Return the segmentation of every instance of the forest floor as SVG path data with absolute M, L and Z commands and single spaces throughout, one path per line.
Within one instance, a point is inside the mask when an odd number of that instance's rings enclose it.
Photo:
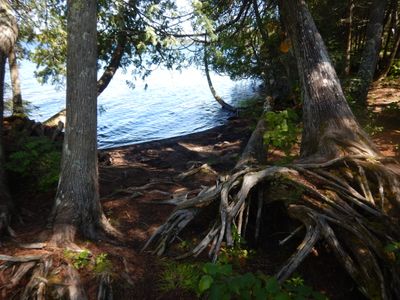
M 165 270 L 170 267 L 171 258 L 159 258 L 141 250 L 148 238 L 166 220 L 174 206 L 154 203 L 185 193 L 192 195 L 198 192 L 201 186 L 213 185 L 217 179 L 217 174 L 227 173 L 234 167 L 256 123 L 245 118 L 234 117 L 225 125 L 202 132 L 180 137 L 100 151 L 100 190 L 103 209 L 110 222 L 123 233 L 129 242 L 127 246 L 116 246 L 104 242 L 98 243 L 80 239 L 77 243 L 81 248 L 89 250 L 95 258 L 102 253 L 107 253 L 115 281 L 114 288 L 114 299 L 194 299 L 195 295 L 180 289 L 165 290 Z M 400 159 L 400 111 L 396 105 L 400 103 L 400 80 L 376 84 L 369 93 L 369 107 L 374 111 L 364 118 L 369 121 L 368 131 L 384 155 Z M 14 188 L 14 197 L 19 205 L 22 221 L 14 225 L 17 237 L 2 244 L 0 254 L 17 255 L 48 253 L 54 250 L 29 250 L 20 248 L 17 243 L 33 243 L 45 238 L 46 217 L 50 213 L 54 192 L 36 194 L 23 187 Z M 261 271 L 267 274 L 274 274 L 301 240 L 299 236 L 280 248 L 278 242 L 290 234 L 285 223 L 285 211 L 279 207 L 268 207 L 265 217 L 269 224 L 262 234 L 262 242 L 253 245 L 255 254 L 240 264 L 241 271 Z M 306 284 L 334 299 L 363 299 L 350 278 L 321 243 L 299 268 L 298 273 L 305 280 Z M 89 268 L 84 266 L 79 270 L 90 299 L 94 299 L 98 279 L 95 272 Z M 187 236 L 187 245 L 192 242 L 191 237 L 199 237 L 201 224 L 195 222 L 183 236 L 182 246 Z M 216 172 L 200 171 L 184 178 L 178 176 L 203 164 L 210 166 Z M 21 287 L 6 291 L 3 287 L 0 299 L 10 299 Z M 270 161 L 278 161 L 284 154 L 278 151 L 274 151 L 269 154 Z M 201 257 L 196 260 L 207 261 L 207 257 Z M 0 282 L 4 280 L 0 275 Z

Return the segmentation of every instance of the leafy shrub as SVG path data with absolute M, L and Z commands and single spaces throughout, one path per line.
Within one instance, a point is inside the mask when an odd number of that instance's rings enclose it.
M 208 294 L 210 299 L 269 299 L 277 299 L 281 300 L 290 299 L 327 299 L 324 295 L 314 291 L 310 287 L 306 286 L 301 278 L 293 278 L 280 285 L 276 278 L 265 275 L 261 273 L 253 274 L 254 273 L 238 274 L 234 273 L 231 265 L 221 265 L 208 263 L 203 266 L 204 275 L 201 277 L 198 288 L 199 294 Z
M 264 143 L 272 146 L 285 152 L 286 156 L 290 154 L 290 151 L 293 145 L 297 143 L 297 137 L 300 132 L 299 125 L 299 119 L 297 113 L 292 109 L 288 109 L 278 112 L 267 112 L 265 117 L 267 124 L 267 131 L 264 135 Z
M 97 274 L 100 274 L 106 272 L 111 272 L 112 268 L 112 262 L 108 258 L 108 253 L 101 253 L 95 257 L 89 250 L 85 249 L 83 251 L 75 252 L 76 251 L 66 250 L 64 251 L 64 255 L 72 264 L 76 269 L 80 269 L 87 268 L 93 271 Z
M 84 250 L 79 252 L 75 252 L 70 250 L 65 250 L 64 252 L 64 256 L 68 259 L 72 261 L 72 265 L 77 269 L 81 269 L 86 267 L 90 265 L 91 259 L 91 254 L 89 250 L 85 249 Z
M 193 264 L 181 264 L 174 262 L 170 262 L 164 265 L 166 268 L 162 276 L 160 288 L 163 292 L 179 289 L 187 290 L 196 293 L 197 297 L 204 296 L 212 300 L 227 299 L 277 299 L 282 300 L 296 299 L 300 300 L 305 299 L 327 299 L 327 297 L 315 291 L 311 288 L 305 285 L 303 280 L 298 277 L 287 280 L 284 284 L 280 285 L 276 278 L 265 275 L 261 273 L 252 273 L 238 274 L 234 272 L 232 265 L 228 264 L 215 263 Z
M 9 155 L 6 165 L 6 169 L 26 179 L 32 180 L 32 184 L 37 187 L 39 191 L 46 191 L 55 187 L 58 181 L 61 157 L 61 150 L 58 144 L 56 144 L 45 137 L 25 137 L 20 143 L 19 150 L 14 152 Z

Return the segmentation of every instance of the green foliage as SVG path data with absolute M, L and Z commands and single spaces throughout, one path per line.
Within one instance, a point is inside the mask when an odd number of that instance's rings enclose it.
M 123 56 L 118 67 L 125 69 L 132 64 L 135 74 L 143 78 L 148 75 L 158 65 L 163 65 L 169 68 L 175 67 L 179 68 L 183 62 L 183 54 L 178 50 L 179 46 L 174 36 L 182 31 L 182 19 L 176 7 L 175 1 L 167 0 L 163 1 L 155 0 L 148 1 L 101 0 L 97 2 L 98 32 L 98 68 L 106 67 L 111 61 L 118 46 L 122 40 L 126 39 Z M 66 36 L 67 28 L 66 24 L 67 8 L 66 1 L 54 0 L 49 1 L 41 0 L 27 0 L 25 1 L 12 1 L 11 5 L 16 13 L 20 29 L 19 40 L 24 42 L 20 45 L 26 58 L 36 63 L 37 67 L 35 74 L 40 82 L 49 82 L 60 85 L 64 84 L 66 72 Z
M 102 273 L 107 272 L 111 272 L 112 268 L 112 263 L 108 258 L 108 254 L 104 253 L 100 253 L 99 255 L 95 257 L 94 262 L 94 266 L 93 268 L 94 272 L 99 274 Z
M 400 264 L 400 242 L 395 242 L 390 244 L 385 247 L 385 251 L 389 254 L 390 258 L 396 262 L 398 264 Z
M 199 283 L 201 274 L 199 265 L 195 264 L 182 263 L 178 263 L 174 261 L 164 261 L 163 264 L 164 269 L 161 275 L 159 286 L 159 289 L 164 292 L 173 291 L 171 290 L 179 289 L 191 291 L 195 292 Z
M 6 165 L 6 169 L 21 176 L 33 180 L 32 184 L 37 187 L 39 191 L 46 191 L 56 186 L 58 180 L 60 168 L 61 150 L 59 146 L 45 137 L 24 137 L 19 144 L 19 149 L 9 155 Z
M 75 252 L 70 250 L 65 250 L 64 252 L 64 256 L 68 259 L 72 261 L 72 265 L 77 269 L 80 269 L 88 267 L 91 261 L 91 254 L 89 250 L 85 249 L 84 250 L 79 252 Z
M 279 112 L 267 112 L 265 116 L 267 124 L 267 131 L 264 135 L 264 142 L 266 145 L 270 145 L 285 152 L 288 157 L 292 148 L 297 142 L 297 137 L 300 132 L 299 125 L 299 118 L 295 111 L 291 109 L 287 109 Z
M 65 250 L 64 253 L 65 258 L 71 262 L 73 266 L 77 269 L 81 269 L 85 268 L 91 270 L 96 274 L 100 274 L 106 272 L 108 273 L 112 271 L 112 262 L 108 258 L 108 254 L 104 253 L 100 253 L 99 255 L 95 256 L 87 249 L 78 252 L 70 250 Z
M 314 299 L 318 300 L 323 299 L 327 299 L 327 297 L 315 291 L 304 283 L 303 279 L 297 277 L 287 280 L 284 284 L 280 285 L 274 277 L 267 276 L 259 272 L 255 274 L 251 273 L 240 274 L 236 273 L 230 264 L 213 263 L 195 264 L 181 264 L 173 262 L 165 265 L 166 268 L 162 276 L 161 288 L 164 292 L 173 290 L 178 288 L 196 293 L 197 297 L 206 296 L 210 299 L 277 299 L 282 300 L 289 299 Z
M 38 109 L 38 107 L 32 104 L 32 102 L 24 100 L 22 101 L 23 109 L 22 116 L 18 116 L 21 117 L 23 117 L 30 116 L 32 112 Z M 4 101 L 4 114 L 7 115 L 11 115 L 13 111 L 13 103 L 11 98 L 10 98 Z
M 394 61 L 389 71 L 388 75 L 389 77 L 398 78 L 400 75 L 400 59 L 398 59 Z
M 229 265 L 218 265 L 210 263 L 204 265 L 203 270 L 204 274 L 201 278 L 199 284 L 199 290 L 201 294 L 207 293 L 210 299 L 278 299 L 282 300 L 287 299 L 326 299 L 326 297 L 319 293 L 314 291 L 309 287 L 305 285 L 302 279 L 298 278 L 291 279 L 280 285 L 274 277 L 267 276 L 261 273 L 253 274 L 254 273 L 235 274 Z
M 244 238 L 238 233 L 236 226 L 233 226 L 232 230 L 233 246 L 231 247 L 222 247 L 218 259 L 218 264 L 231 264 L 235 267 L 241 267 L 245 264 L 247 260 L 254 256 L 255 251 L 251 249 L 246 249 L 246 242 Z

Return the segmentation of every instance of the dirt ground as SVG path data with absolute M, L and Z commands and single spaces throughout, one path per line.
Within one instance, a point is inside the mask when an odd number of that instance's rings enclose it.
M 103 242 L 77 241 L 80 247 L 88 249 L 95 255 L 106 252 L 111 260 L 115 280 L 114 299 L 193 299 L 194 295 L 179 290 L 163 293 L 159 289 L 163 265 L 162 260 L 148 253 L 140 251 L 149 237 L 166 219 L 173 209 L 172 205 L 158 204 L 162 201 L 183 193 L 196 194 L 200 187 L 214 184 L 218 174 L 228 173 L 235 164 L 254 126 L 252 122 L 239 118 L 232 118 L 227 124 L 207 131 L 170 139 L 105 150 L 100 152 L 100 190 L 103 209 L 110 222 L 124 234 L 130 242 L 125 246 L 116 246 Z M 46 218 L 49 214 L 54 197 L 53 193 L 33 195 L 22 189 L 14 194 L 21 208 L 21 221 L 14 226 L 17 235 L 16 239 L 5 241 L 0 249 L 0 255 L 43 253 L 52 250 L 26 250 L 18 248 L 17 243 L 37 242 L 46 239 Z M 302 265 L 299 272 L 307 284 L 324 293 L 332 299 L 363 299 L 350 279 L 321 243 Z M 369 95 L 369 106 L 375 110 L 376 126 L 384 129 L 375 131 L 373 138 L 384 155 L 400 158 L 400 113 L 394 109 L 385 110 L 383 105 L 390 103 L 400 103 L 400 82 L 395 82 L 387 86 L 380 84 L 373 87 Z M 294 239 L 284 247 L 278 247 L 278 241 L 288 235 L 287 227 L 282 222 L 286 214 L 278 207 L 270 207 L 265 216 L 266 228 L 261 242 L 255 245 L 257 255 L 246 263 L 245 269 L 273 274 L 301 240 Z M 80 270 L 85 287 L 91 299 L 95 299 L 96 278 L 90 271 Z M 183 179 L 179 175 L 204 164 L 209 165 L 217 173 L 200 171 Z M 4 293 L 4 288 L 0 299 L 10 299 L 11 293 Z M 274 159 L 279 159 L 280 153 L 276 151 L 270 156 Z M 196 234 L 196 224 L 189 229 Z

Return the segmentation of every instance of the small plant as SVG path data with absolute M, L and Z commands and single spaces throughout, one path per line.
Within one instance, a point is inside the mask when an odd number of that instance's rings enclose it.
M 221 252 L 218 258 L 218 263 L 223 264 L 232 264 L 236 267 L 241 267 L 245 265 L 246 261 L 254 255 L 254 250 L 249 250 L 245 248 L 246 242 L 244 238 L 240 235 L 236 227 L 234 225 L 232 229 L 233 247 L 228 248 L 222 247 Z
M 92 255 L 89 250 L 85 249 L 84 250 L 79 252 L 75 252 L 70 250 L 65 250 L 64 252 L 64 256 L 68 259 L 72 261 L 72 265 L 77 269 L 80 269 L 88 267 L 91 261 L 91 257 Z
M 390 244 L 385 247 L 385 251 L 389 254 L 390 258 L 396 262 L 398 264 L 400 264 L 400 242 L 395 242 Z
M 94 262 L 94 269 L 93 267 L 94 272 L 99 274 L 102 273 L 110 273 L 112 269 L 112 263 L 108 258 L 108 254 L 104 253 L 100 253 L 99 255 L 95 257 Z
M 99 274 L 107 272 L 107 273 L 111 272 L 112 268 L 112 262 L 108 258 L 108 254 L 104 253 L 101 253 L 95 257 L 89 250 L 85 249 L 83 251 L 75 252 L 76 251 L 66 250 L 64 251 L 64 255 L 72 264 L 76 269 L 81 269 L 86 268 L 93 271 L 94 273 Z
M 400 59 L 397 59 L 392 65 L 389 71 L 388 76 L 392 78 L 398 78 L 399 75 L 400 77 Z
M 164 268 L 160 280 L 159 288 L 162 292 L 166 292 L 171 291 L 177 289 L 181 289 L 189 291 L 196 292 L 199 280 L 201 275 L 200 271 L 201 271 L 200 267 L 196 264 L 189 264 L 166 261 L 162 263 Z
M 266 145 L 270 145 L 285 152 L 288 157 L 292 148 L 297 142 L 297 137 L 300 132 L 299 125 L 298 116 L 294 110 L 290 109 L 287 109 L 279 112 L 267 112 L 265 117 L 267 124 L 267 131 L 264 135 L 264 142 Z

